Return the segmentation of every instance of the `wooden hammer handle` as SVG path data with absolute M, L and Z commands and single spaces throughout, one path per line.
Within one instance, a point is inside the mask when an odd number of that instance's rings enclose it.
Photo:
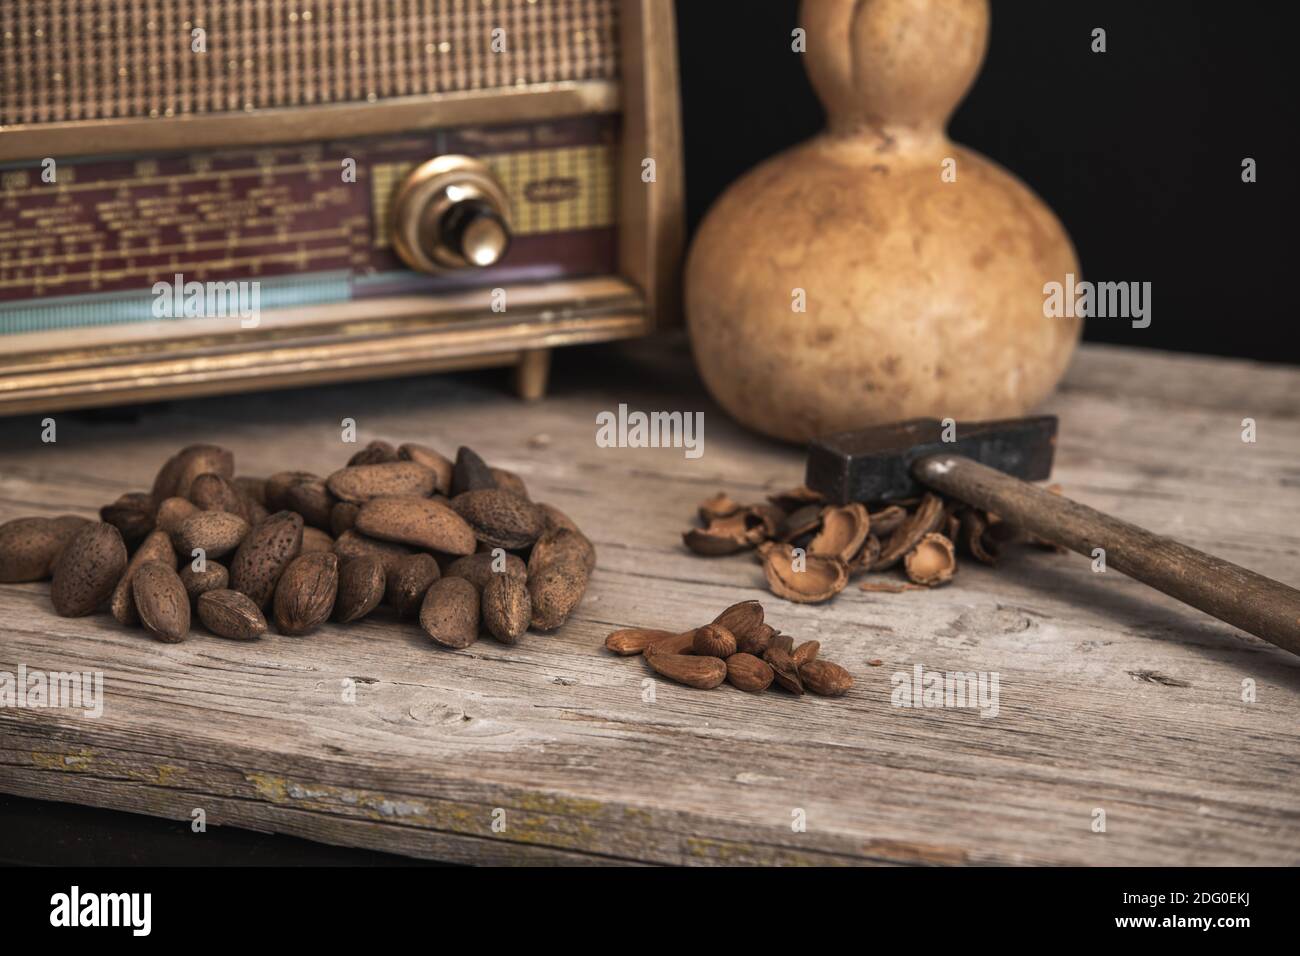
M 1092 558 L 1095 548 L 1104 549 L 1106 565 L 1288 651 L 1300 655 L 1300 591 L 1229 562 L 1222 560 L 1012 477 L 962 456 L 940 454 L 919 459 L 913 466 L 913 475 L 922 483 L 966 503 L 994 513 L 1015 526 Z

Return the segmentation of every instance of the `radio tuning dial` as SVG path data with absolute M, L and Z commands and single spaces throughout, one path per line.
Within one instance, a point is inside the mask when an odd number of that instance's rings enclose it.
M 451 155 L 432 159 L 410 172 L 395 194 L 389 239 L 405 264 L 420 272 L 443 273 L 489 267 L 502 260 L 512 241 L 508 198 L 503 187 L 483 162 L 470 157 Z

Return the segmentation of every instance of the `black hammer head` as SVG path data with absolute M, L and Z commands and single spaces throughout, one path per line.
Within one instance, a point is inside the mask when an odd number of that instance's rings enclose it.
M 806 485 L 835 503 L 876 502 L 916 496 L 925 489 L 912 475 L 912 463 L 926 456 L 945 453 L 961 455 L 1026 481 L 1043 480 L 1050 476 L 1058 421 L 1054 415 L 986 422 L 958 423 L 946 430 L 942 422 L 932 419 L 916 419 L 896 424 L 837 434 L 819 440 L 811 444 L 806 474 Z

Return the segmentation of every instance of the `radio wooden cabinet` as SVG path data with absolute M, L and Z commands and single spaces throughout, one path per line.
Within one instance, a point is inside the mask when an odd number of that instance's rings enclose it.
M 683 231 L 683 184 L 674 13 L 667 0 L 228 0 L 5 0 L 0 15 L 0 415 L 485 366 L 516 366 L 521 395 L 543 394 L 552 347 L 642 335 L 675 315 Z

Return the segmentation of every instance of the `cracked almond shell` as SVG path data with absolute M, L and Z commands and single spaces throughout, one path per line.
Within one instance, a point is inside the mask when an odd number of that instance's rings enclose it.
M 892 567 L 914 548 L 928 534 L 938 531 L 946 522 L 946 513 L 942 499 L 928 491 L 923 497 L 915 512 L 911 513 L 896 529 L 882 546 L 880 556 L 871 567 L 871 571 L 881 571 Z
M 933 587 L 948 583 L 956 571 L 956 563 L 954 547 L 950 539 L 939 533 L 929 533 L 904 558 L 904 565 L 907 576 L 912 582 L 929 587 Z
M 760 548 L 766 578 L 773 593 L 788 600 L 800 603 L 819 603 L 830 599 L 844 589 L 848 582 L 848 567 L 840 558 L 807 554 L 803 555 L 803 570 L 796 570 L 794 548 L 788 544 L 769 543 Z
M 870 532 L 870 520 L 866 507 L 855 502 L 842 506 L 831 506 L 822 511 L 820 529 L 809 544 L 808 552 L 819 556 L 836 557 L 847 563 L 857 555 Z

